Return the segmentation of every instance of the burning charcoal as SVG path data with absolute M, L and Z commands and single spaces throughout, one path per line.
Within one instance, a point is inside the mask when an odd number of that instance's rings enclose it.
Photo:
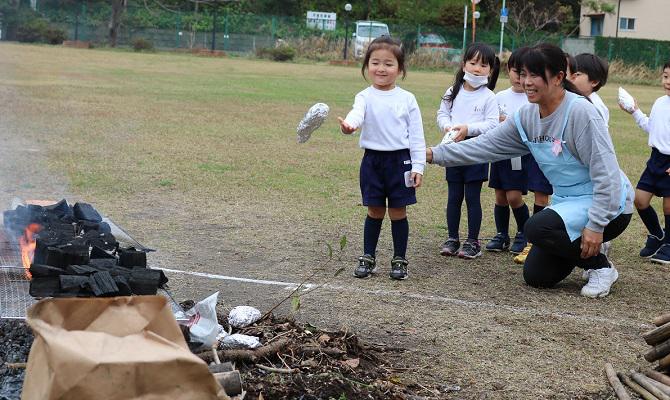
M 99 228 L 99 230 L 103 233 L 107 233 L 111 234 L 112 233 L 111 226 L 106 222 L 101 222 Z
M 55 204 L 44 207 L 46 211 L 51 213 L 60 217 L 67 215 L 73 215 L 72 210 L 65 199 L 62 200 Z
M 98 231 L 100 227 L 100 223 L 91 221 L 86 221 L 84 220 L 79 223 L 81 229 L 84 233 L 88 233 L 90 231 Z
M 60 288 L 64 291 L 73 292 L 75 288 L 78 292 L 80 289 L 85 289 L 89 284 L 89 276 L 71 275 L 62 275 L 59 277 L 60 281 Z
M 47 238 L 43 239 L 40 231 L 40 236 L 36 239 L 36 246 L 33 259 L 33 263 L 38 264 L 47 264 L 47 256 L 49 247 L 55 247 L 59 243 L 57 239 Z
M 68 215 L 64 215 L 59 218 L 59 220 L 61 223 L 70 224 L 74 224 L 78 223 L 78 221 L 76 217 L 72 214 Z
M 47 251 L 43 263 L 51 266 L 60 267 L 64 267 L 68 264 L 65 261 L 65 256 L 61 250 L 57 247 L 51 246 L 47 248 Z
M 86 245 L 76 244 L 78 245 L 73 244 L 71 245 L 60 246 L 60 249 L 65 256 L 66 265 L 83 265 L 88 264 L 89 260 L 89 247 Z
M 119 265 L 127 267 L 146 267 L 146 253 L 143 251 L 138 251 L 133 247 L 125 249 L 119 249 Z
M 106 233 L 101 233 L 97 231 L 89 231 L 83 236 L 87 239 L 91 246 L 99 247 L 105 250 L 112 250 L 117 249 L 118 243 L 113 235 Z
M 98 272 L 98 268 L 97 270 L 94 266 L 84 265 L 69 265 L 65 268 L 65 272 L 75 275 L 88 275 L 95 272 Z
M 133 294 L 140 295 L 155 295 L 159 286 L 162 285 L 161 282 L 164 278 L 167 283 L 167 280 L 162 271 L 151 269 L 142 268 L 138 269 L 132 269 L 131 276 L 129 283 Z
M 52 297 L 60 292 L 60 280 L 58 276 L 49 276 L 47 277 L 34 277 L 30 282 L 29 294 L 33 297 Z
M 126 277 L 121 275 L 116 275 L 118 276 L 113 276 L 114 281 L 119 289 L 118 294 L 120 296 L 129 296 L 133 293 L 132 292 L 130 285 L 127 278 Z
M 102 258 L 100 259 L 90 259 L 88 263 L 88 265 L 89 265 L 95 268 L 103 268 L 107 269 L 109 268 L 113 268 L 117 266 L 117 260 L 114 258 L 110 259 L 106 259 Z
M 90 258 L 93 259 L 112 259 L 116 260 L 116 256 L 113 255 L 101 248 L 96 246 L 92 246 L 92 249 L 90 254 Z
M 97 296 L 108 296 L 117 294 L 119 291 L 119 289 L 109 272 L 105 271 L 93 273 L 89 279 L 89 283 L 90 283 L 94 293 Z
M 65 271 L 61 268 L 56 267 L 52 266 L 33 263 L 30 267 L 29 271 L 33 277 L 54 276 L 62 275 Z
M 65 267 L 68 265 L 86 265 L 89 261 L 89 253 L 88 246 L 76 245 L 63 245 L 65 246 L 52 247 L 48 247 L 45 264 L 58 267 Z
M 83 220 L 97 222 L 102 222 L 102 217 L 95 209 L 91 204 L 78 202 L 74 206 L 73 210 L 75 215 L 78 219 Z

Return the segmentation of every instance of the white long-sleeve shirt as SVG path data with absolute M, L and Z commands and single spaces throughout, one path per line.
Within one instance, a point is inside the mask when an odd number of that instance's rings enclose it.
M 409 149 L 412 163 L 412 172 L 424 173 L 426 158 L 426 147 L 421 115 L 415 96 L 411 93 L 399 87 L 386 91 L 376 89 L 370 86 L 356 95 L 353 107 L 344 120 L 354 128 L 360 128 L 360 135 L 359 144 L 361 148 L 382 151 L 391 151 Z
M 500 114 L 504 113 L 507 118 L 511 118 L 516 111 L 524 105 L 529 103 L 525 92 L 514 92 L 511 87 L 497 93 L 495 96 L 499 106 Z
M 443 134 L 446 127 L 451 127 L 462 124 L 467 124 L 468 130 L 467 136 L 477 136 L 483 134 L 497 126 L 499 122 L 499 115 L 498 104 L 494 92 L 489 89 L 485 86 L 483 86 L 474 91 L 467 91 L 462 86 L 453 102 L 453 108 L 450 101 L 444 100 L 441 101 L 439 110 L 437 112 L 437 122 L 438 126 Z M 445 99 L 451 92 L 453 87 L 450 87 L 445 94 Z
M 648 145 L 657 149 L 662 153 L 666 155 L 670 155 L 670 96 L 665 95 L 657 99 L 654 103 L 649 117 L 639 109 L 632 114 L 638 126 L 649 134 Z
M 596 108 L 603 119 L 607 127 L 609 127 L 609 121 L 610 115 L 609 110 L 600 96 L 596 92 L 592 92 L 588 97 L 596 107 Z

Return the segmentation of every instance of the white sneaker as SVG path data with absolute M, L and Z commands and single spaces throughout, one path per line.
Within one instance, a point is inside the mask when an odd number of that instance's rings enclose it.
M 589 270 L 588 275 L 588 282 L 581 288 L 581 295 L 587 297 L 593 298 L 604 297 L 608 295 L 611 287 L 618 279 L 618 272 L 612 263 L 610 261 L 610 268 L 605 268 Z
M 591 270 L 585 269 L 584 271 L 583 269 L 582 275 L 582 279 L 587 280 L 589 279 L 589 275 Z

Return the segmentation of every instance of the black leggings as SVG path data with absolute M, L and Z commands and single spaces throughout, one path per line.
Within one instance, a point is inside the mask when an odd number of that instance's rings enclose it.
M 534 287 L 552 287 L 564 279 L 571 273 L 575 266 L 585 269 L 597 269 L 610 266 L 606 255 L 599 253 L 595 256 L 585 259 L 581 259 L 581 237 L 571 242 L 564 223 L 560 215 L 551 209 L 547 208 L 535 214 L 527 221 L 524 232 L 527 238 L 533 245 L 525 261 L 523 275 L 527 284 Z M 605 228 L 603 234 L 603 241 L 609 241 L 620 235 L 627 228 L 633 214 L 621 214 L 609 223 Z

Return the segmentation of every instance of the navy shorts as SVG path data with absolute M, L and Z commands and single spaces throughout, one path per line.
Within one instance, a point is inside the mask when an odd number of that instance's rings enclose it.
M 488 180 L 489 164 L 485 163 L 486 164 L 478 164 L 465 166 L 447 167 L 446 170 L 446 181 L 456 183 L 466 183 L 483 182 Z
M 534 158 L 531 156 L 528 162 L 528 190 L 534 192 L 538 192 L 551 195 L 553 192 L 553 188 L 541 170 Z
M 521 170 L 512 170 L 512 164 L 510 160 L 503 160 L 491 163 L 489 182 L 488 186 L 491 188 L 508 191 L 511 190 L 516 190 L 521 191 L 523 195 L 527 194 L 528 188 L 528 162 L 530 158 L 530 155 L 521 156 Z
M 408 188 L 405 184 L 405 172 L 412 169 L 410 153 L 408 149 L 393 151 L 379 151 L 366 149 L 360 168 L 360 186 L 363 206 L 399 208 L 416 203 L 415 188 Z
M 649 159 L 637 185 L 637 189 L 639 189 L 653 194 L 659 197 L 670 197 L 670 175 L 666 172 L 670 166 L 670 155 L 666 155 L 662 153 L 655 148 L 653 148 Z

